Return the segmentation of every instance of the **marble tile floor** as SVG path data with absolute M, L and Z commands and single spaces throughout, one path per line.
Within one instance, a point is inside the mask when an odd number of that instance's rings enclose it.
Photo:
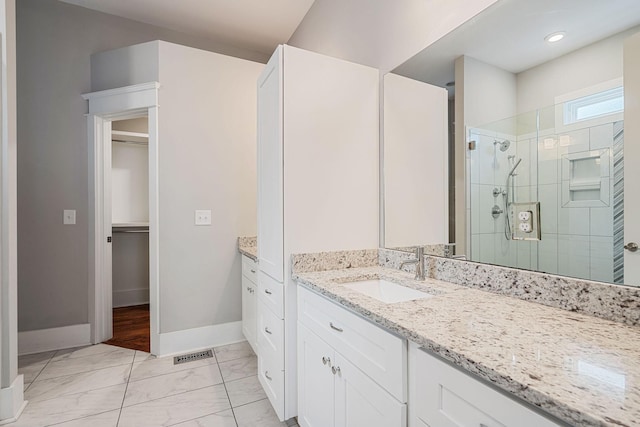
M 214 348 L 214 357 L 173 366 L 173 358 L 155 358 L 148 353 L 102 344 L 79 348 L 41 353 L 19 357 L 19 373 L 24 374 L 25 398 L 29 402 L 19 420 L 9 427 L 42 427 L 46 426 L 75 427 L 147 427 L 169 426 L 192 427 L 284 427 L 288 424 L 279 422 L 258 380 L 256 356 L 246 342 Z

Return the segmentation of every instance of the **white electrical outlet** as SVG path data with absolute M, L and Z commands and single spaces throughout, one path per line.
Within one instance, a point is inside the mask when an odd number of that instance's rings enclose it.
M 516 203 L 512 203 L 511 210 L 511 218 L 513 218 L 513 227 L 511 227 L 511 238 L 514 240 L 541 240 L 540 225 L 540 202 L 518 202 Z
M 519 225 L 519 229 L 523 232 L 529 233 L 532 231 L 531 226 L 530 224 L 526 223 L 520 223 Z
M 75 225 L 76 223 L 76 210 L 64 210 L 63 213 L 63 224 L 66 225 Z
M 195 225 L 211 225 L 211 210 L 196 210 L 195 213 Z
M 520 213 L 519 211 L 518 217 L 520 221 L 530 221 L 531 219 L 531 212 L 529 211 L 521 211 Z

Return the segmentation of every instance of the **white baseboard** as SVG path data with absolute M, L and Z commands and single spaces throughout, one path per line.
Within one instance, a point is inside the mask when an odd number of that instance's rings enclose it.
M 114 308 L 146 304 L 149 304 L 149 288 L 143 288 L 141 289 L 119 290 L 113 290 L 113 299 L 112 303 Z
M 162 333 L 158 335 L 157 352 L 152 352 L 158 356 L 169 356 L 194 351 L 202 350 L 223 345 L 244 341 L 245 338 L 242 332 L 242 321 L 238 321 L 228 323 L 197 328 L 167 333 Z
M 22 355 L 81 346 L 90 344 L 90 324 L 79 324 L 62 327 L 22 332 L 18 332 L 18 354 Z
M 0 389 L 0 425 L 16 422 L 27 403 L 24 399 L 24 388 L 23 375 L 18 375 L 11 385 L 10 387 Z

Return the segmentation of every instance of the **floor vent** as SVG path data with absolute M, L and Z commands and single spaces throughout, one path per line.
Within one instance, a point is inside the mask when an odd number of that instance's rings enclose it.
M 174 357 L 174 365 L 190 362 L 203 359 L 212 358 L 213 354 L 212 350 L 203 351 L 182 355 Z

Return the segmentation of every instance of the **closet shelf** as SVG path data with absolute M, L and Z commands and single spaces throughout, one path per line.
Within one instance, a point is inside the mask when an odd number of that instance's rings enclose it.
M 116 130 L 112 130 L 112 141 L 115 142 L 129 143 L 142 144 L 148 144 L 149 134 L 147 133 L 133 132 Z
M 149 222 L 128 222 L 126 223 L 112 223 L 112 228 L 125 228 L 144 227 L 149 227 Z

